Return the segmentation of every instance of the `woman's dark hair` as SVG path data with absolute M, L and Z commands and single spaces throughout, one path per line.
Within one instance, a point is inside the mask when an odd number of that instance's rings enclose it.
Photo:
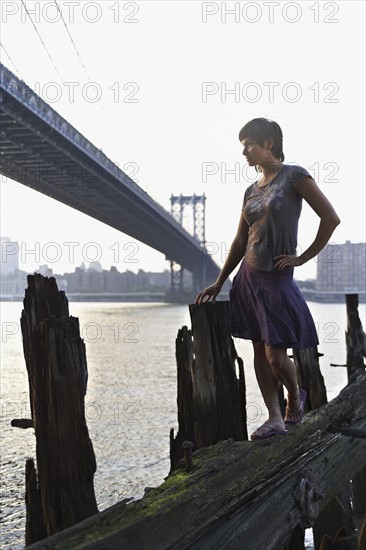
M 271 150 L 275 158 L 283 162 L 285 157 L 283 151 L 283 137 L 281 128 L 276 122 L 265 118 L 256 118 L 246 123 L 239 133 L 239 140 L 242 141 L 247 138 L 251 138 L 263 148 L 266 139 L 272 138 L 273 145 Z

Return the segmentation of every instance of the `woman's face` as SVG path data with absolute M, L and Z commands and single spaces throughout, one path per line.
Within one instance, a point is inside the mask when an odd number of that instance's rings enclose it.
M 270 145 L 267 140 L 263 147 L 257 143 L 251 138 L 247 137 L 241 141 L 244 148 L 243 150 L 243 154 L 246 158 L 248 163 L 250 166 L 261 165 L 265 163 L 268 163 L 270 151 Z

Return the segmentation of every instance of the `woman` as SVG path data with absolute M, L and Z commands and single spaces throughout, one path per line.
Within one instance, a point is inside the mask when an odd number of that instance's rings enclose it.
M 282 130 L 276 122 L 262 118 L 257 118 L 247 123 L 240 131 L 239 139 L 244 147 L 243 154 L 250 166 L 255 166 L 260 173 L 260 179 L 246 189 L 238 229 L 224 265 L 216 281 L 198 294 L 195 302 L 199 304 L 212 299 L 213 303 L 225 281 L 242 259 L 241 265 L 234 278 L 230 294 L 230 327 L 233 336 L 252 340 L 254 351 L 254 364 L 257 380 L 269 415 L 267 420 L 251 435 L 252 440 L 287 434 L 286 424 L 302 423 L 306 393 L 298 387 L 295 365 L 287 355 L 286 349 L 315 347 L 319 344 L 314 323 L 306 303 L 293 279 L 294 267 L 302 265 L 316 256 L 327 243 L 340 221 L 334 209 L 308 172 L 302 167 L 284 164 L 284 155 L 282 149 Z M 303 198 L 320 218 L 319 228 L 312 244 L 300 255 L 296 256 L 298 222 Z M 286 414 L 284 420 L 281 413 L 278 396 L 278 381 L 284 385 L 288 392 Z

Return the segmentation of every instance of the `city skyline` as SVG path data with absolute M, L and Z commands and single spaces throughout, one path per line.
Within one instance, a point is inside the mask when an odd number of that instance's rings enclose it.
M 337 284 L 342 286 L 340 282 L 345 275 L 349 280 L 366 279 L 366 242 L 360 242 L 356 243 L 346 240 L 345 243 L 328 243 L 326 246 L 315 258 L 317 269 L 316 277 L 305 280 L 320 280 L 317 290 L 327 290 L 327 285 L 331 284 L 331 289 L 338 290 L 333 284 Z M 0 236 L 0 263 L 2 272 L 6 274 L 10 273 L 16 270 L 22 271 L 19 266 L 19 254 L 21 254 L 21 249 L 18 242 L 12 240 L 8 237 Z M 170 269 L 167 266 L 164 270 L 156 271 L 148 270 L 138 267 L 137 271 L 133 271 L 126 266 L 124 271 L 118 270 L 118 265 L 112 264 L 108 269 L 104 268 L 102 264 L 99 260 L 89 261 L 82 259 L 81 263 L 75 266 L 73 271 L 64 271 L 64 274 L 68 274 L 73 273 L 78 270 L 102 272 L 115 270 L 119 273 L 123 273 L 130 272 L 135 274 L 140 272 L 151 273 L 170 273 Z M 62 272 L 57 273 L 53 266 L 46 262 L 38 264 L 40 265 L 33 271 L 42 273 L 42 270 L 47 270 L 58 275 L 62 275 Z M 50 246 L 54 247 L 55 243 L 50 243 Z
M 193 278 L 191 273 L 186 270 L 183 271 L 182 284 L 177 295 L 172 288 L 172 273 L 167 269 L 158 272 L 146 271 L 140 268 L 137 273 L 129 270 L 119 271 L 116 266 L 112 266 L 107 270 L 97 261 L 86 266 L 84 261 L 71 272 L 57 273 L 45 264 L 34 271 L 46 277 L 54 277 L 59 289 L 65 291 L 71 300 L 102 301 L 165 301 L 186 300 L 188 295 L 192 301 L 197 291 L 193 289 Z M 306 300 L 318 302 L 342 302 L 347 293 L 358 293 L 360 303 L 364 303 L 366 296 L 366 243 L 353 243 L 347 241 L 342 244 L 331 244 L 326 246 L 317 257 L 317 273 L 315 279 L 302 280 L 295 277 L 295 281 L 301 289 Z M 0 290 L 1 300 L 21 300 L 27 285 L 27 272 L 18 270 L 18 251 L 8 257 L 8 262 L 4 262 L 3 249 L 8 248 L 15 250 L 18 245 L 1 236 L 1 286 Z M 227 282 L 220 293 L 220 299 L 227 299 L 230 286 Z

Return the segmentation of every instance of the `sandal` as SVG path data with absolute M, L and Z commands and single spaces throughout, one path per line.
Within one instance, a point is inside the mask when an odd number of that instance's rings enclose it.
M 261 439 L 265 439 L 273 436 L 280 435 L 287 435 L 288 433 L 287 429 L 283 430 L 277 428 L 273 425 L 269 423 L 265 423 L 262 425 L 253 432 L 250 436 L 252 440 Z M 268 431 L 260 435 L 254 435 L 262 428 L 268 428 Z
M 299 390 L 300 394 L 300 400 L 301 404 L 299 409 L 296 411 L 291 413 L 287 404 L 286 409 L 285 418 L 284 420 L 285 424 L 291 424 L 293 425 L 298 424 L 303 422 L 304 414 L 304 409 L 307 396 L 307 393 L 302 389 Z

